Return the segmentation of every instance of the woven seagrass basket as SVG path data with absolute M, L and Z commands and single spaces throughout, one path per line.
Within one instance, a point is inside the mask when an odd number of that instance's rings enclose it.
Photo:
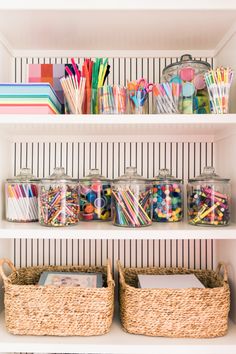
M 123 268 L 118 261 L 120 289 L 119 288 L 121 322 L 124 330 L 130 333 L 151 336 L 176 337 L 208 338 L 222 336 L 226 334 L 228 325 L 228 316 L 230 305 L 230 295 L 226 265 L 219 263 L 216 272 L 209 270 L 194 270 L 182 268 Z M 145 289 L 138 288 L 138 274 L 195 274 L 206 288 L 172 289 Z M 219 273 L 222 267 L 224 271 L 223 278 Z
M 68 336 L 87 336 L 102 335 L 108 332 L 112 323 L 114 307 L 114 282 L 112 276 L 110 262 L 108 261 L 106 267 L 66 266 L 41 266 L 15 269 L 12 263 L 5 258 L 0 261 L 0 273 L 4 281 L 5 293 L 4 301 L 5 305 L 5 316 L 6 326 L 9 332 L 20 335 L 45 335 Z M 90 288 L 68 287 L 44 286 L 37 285 L 40 276 L 43 271 L 89 272 L 101 272 L 103 276 L 103 288 Z M 12 271 L 11 275 L 7 277 L 3 269 L 3 263 L 8 264 Z

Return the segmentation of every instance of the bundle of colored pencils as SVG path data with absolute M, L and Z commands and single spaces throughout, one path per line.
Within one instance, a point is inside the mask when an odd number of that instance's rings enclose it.
M 181 93 L 181 84 L 177 83 L 163 83 L 161 84 L 157 84 L 153 86 L 153 93 L 154 113 L 160 114 L 164 114 L 179 113 L 178 107 L 180 95 Z
M 70 114 L 82 114 L 82 109 L 84 97 L 85 89 L 85 78 L 81 76 L 81 72 L 80 71 L 75 63 L 74 59 L 72 58 L 71 60 L 74 73 L 71 70 L 67 65 L 65 69 L 68 75 L 68 76 L 61 78 L 60 80 L 64 93 L 66 99 Z
M 137 227 L 146 226 L 151 224 L 150 205 L 150 190 L 146 192 L 140 194 L 138 200 L 134 193 L 128 187 L 127 189 L 113 190 L 112 192 L 114 209 L 113 218 L 115 224 L 120 226 Z
M 108 63 L 108 59 L 96 58 L 95 63 L 90 59 L 85 59 L 84 63 L 82 67 L 82 72 L 83 78 L 84 76 L 86 80 L 85 93 L 85 98 L 83 108 L 83 113 L 90 114 L 90 113 L 94 114 L 98 114 L 98 89 L 103 86 L 108 76 L 110 71 L 110 67 Z
M 234 74 L 231 68 L 225 68 L 221 67 L 214 70 L 210 70 L 204 75 L 209 94 L 211 107 L 211 112 L 218 114 L 224 114 L 228 113 L 229 109 L 229 98 L 230 90 Z
M 114 86 L 107 85 L 99 88 L 98 96 L 99 112 L 101 114 L 125 114 L 126 112 L 126 89 L 123 87 L 119 87 L 118 85 L 114 85 Z

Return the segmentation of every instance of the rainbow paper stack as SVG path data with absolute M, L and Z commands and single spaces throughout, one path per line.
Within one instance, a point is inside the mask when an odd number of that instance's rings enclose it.
M 62 106 L 55 92 L 49 83 L 31 83 L 29 84 L 0 84 L 0 114 L 61 114 Z

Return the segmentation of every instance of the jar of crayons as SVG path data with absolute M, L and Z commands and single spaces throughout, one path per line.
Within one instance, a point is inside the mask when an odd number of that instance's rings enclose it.
M 77 224 L 79 220 L 79 194 L 78 181 L 72 178 L 65 174 L 64 168 L 60 167 L 61 168 L 55 168 L 53 174 L 49 177 L 40 181 L 39 188 L 39 221 L 41 225 L 47 226 L 58 227 L 72 225 Z
M 187 114 L 203 114 L 210 113 L 210 109 L 209 96 L 204 77 L 205 73 L 211 68 L 210 64 L 204 61 L 198 60 L 194 60 L 191 55 L 187 54 L 181 56 L 180 60 L 167 66 L 163 71 L 162 80 L 170 84 L 170 92 L 166 91 L 164 86 L 163 92 L 164 96 L 167 97 L 169 102 L 170 100 L 169 94 L 171 94 L 171 101 L 179 100 L 178 107 L 180 113 Z M 165 110 L 161 105 L 161 109 L 166 113 L 167 107 Z M 170 110 L 169 103 L 168 104 L 168 110 Z
M 20 172 L 15 178 L 7 179 L 5 186 L 6 217 L 7 221 L 18 222 L 31 222 L 38 221 L 38 179 L 32 175 L 30 169 L 26 168 L 22 168 Z
M 112 188 L 112 212 L 113 224 L 117 226 L 130 227 L 141 227 L 151 225 L 152 221 L 152 182 L 144 178 L 137 174 L 136 168 L 132 167 L 127 167 L 125 173 L 125 174 L 118 179 L 113 181 Z
M 171 175 L 169 169 L 161 169 L 158 175 L 154 178 L 153 183 L 152 198 L 153 196 L 153 221 L 162 222 L 174 222 L 181 221 L 183 216 L 183 184 L 181 179 L 176 178 Z
M 92 169 L 89 173 L 85 178 L 80 180 L 79 190 L 80 192 L 80 219 L 84 221 L 100 220 L 101 221 L 109 221 L 111 218 L 111 181 L 107 179 L 101 175 L 98 169 Z
M 190 180 L 187 187 L 188 199 L 188 217 L 189 223 L 193 225 L 214 226 L 225 226 L 229 224 L 230 220 L 230 200 L 231 196 L 230 187 L 230 180 L 226 178 L 222 178 L 217 175 L 213 167 L 205 167 L 203 173 L 199 176 Z

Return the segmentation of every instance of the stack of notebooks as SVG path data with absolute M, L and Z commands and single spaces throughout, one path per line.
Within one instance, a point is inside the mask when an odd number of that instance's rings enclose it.
M 49 83 L 31 83 L 29 84 L 0 84 L 0 114 L 60 114 L 62 110 L 62 105 L 59 100 L 54 90 Z

